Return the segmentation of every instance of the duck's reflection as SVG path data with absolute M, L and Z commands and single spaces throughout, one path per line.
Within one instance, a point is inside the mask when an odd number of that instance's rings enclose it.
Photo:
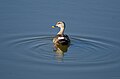
M 64 54 L 66 53 L 69 47 L 68 45 L 55 44 L 54 45 L 55 56 L 58 61 L 63 61 Z
M 54 45 L 55 56 L 58 61 L 62 61 L 65 53 L 68 51 L 69 46 L 67 45 L 55 44 Z

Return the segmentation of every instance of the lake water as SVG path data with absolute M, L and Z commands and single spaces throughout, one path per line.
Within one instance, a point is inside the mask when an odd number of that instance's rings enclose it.
M 0 79 L 120 79 L 120 0 L 71 0 L 67 1 L 63 0 L 50 0 L 52 1 L 44 0 L 0 0 Z M 50 27 L 58 21 L 64 21 L 66 24 L 66 28 L 65 33 L 68 34 L 71 40 L 71 44 L 68 50 L 64 55 L 61 60 L 57 59 L 56 53 L 53 50 L 53 46 L 52 39 L 57 33 L 59 29 L 53 29 Z

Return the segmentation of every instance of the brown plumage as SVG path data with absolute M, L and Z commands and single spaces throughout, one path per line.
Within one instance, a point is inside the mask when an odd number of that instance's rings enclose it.
M 67 52 L 67 50 L 70 45 L 70 40 L 67 34 L 66 36 L 64 33 L 65 27 L 65 23 L 60 21 L 61 22 L 56 22 L 58 23 L 54 26 L 51 27 L 55 28 L 53 27 L 59 27 L 60 29 L 60 30 L 57 34 L 53 39 L 54 47 L 55 47 L 57 51 L 62 52 Z

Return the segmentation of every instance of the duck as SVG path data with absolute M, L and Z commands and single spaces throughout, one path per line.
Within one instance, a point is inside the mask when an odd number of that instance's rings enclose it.
M 56 48 L 56 52 L 60 54 L 63 54 L 63 52 L 67 52 L 68 48 L 70 45 L 70 39 L 68 35 L 64 34 L 65 29 L 66 27 L 65 22 L 61 21 L 58 21 L 55 26 L 52 26 L 52 28 L 56 28 L 56 27 L 60 28 L 59 32 L 57 34 L 53 39 L 54 47 Z

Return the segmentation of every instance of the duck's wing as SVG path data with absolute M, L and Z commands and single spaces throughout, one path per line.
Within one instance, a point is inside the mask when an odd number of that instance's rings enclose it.
M 70 37 L 69 39 L 68 35 L 64 35 L 63 37 L 65 37 L 65 41 L 66 39 L 69 43 L 70 41 Z
M 63 37 L 58 37 L 58 43 L 64 45 L 68 45 L 69 47 L 70 43 L 70 40 L 68 36 L 66 35 L 61 36 Z
M 70 40 L 68 36 L 69 35 L 58 35 L 54 37 L 53 42 L 55 44 L 68 45 L 69 47 L 70 43 Z

